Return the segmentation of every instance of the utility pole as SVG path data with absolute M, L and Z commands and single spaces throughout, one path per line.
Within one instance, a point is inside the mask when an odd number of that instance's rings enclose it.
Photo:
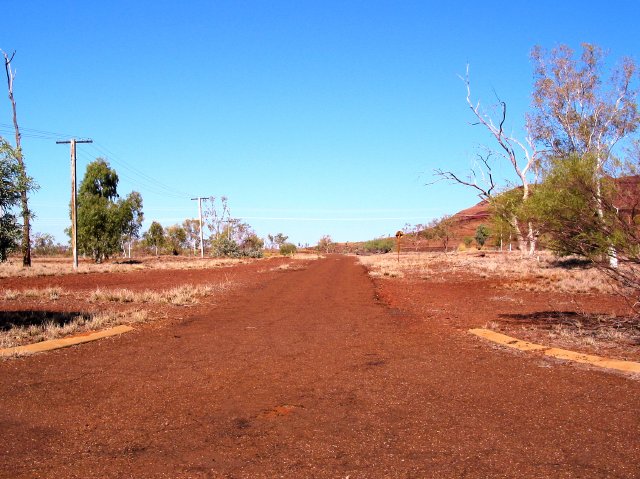
M 203 231 L 202 210 L 201 203 L 203 199 L 208 199 L 205 197 L 196 197 L 198 198 L 193 198 L 190 200 L 197 200 L 198 202 L 199 222 L 200 230 L 200 247 L 201 257 L 204 258 L 204 252 Z
M 71 154 L 71 206 L 72 226 L 71 243 L 73 254 L 73 269 L 78 270 L 77 237 L 77 203 L 76 196 L 77 198 L 76 189 L 77 191 L 76 182 L 76 143 L 93 143 L 91 139 L 78 140 L 74 138 L 66 141 L 56 141 L 56 144 L 70 144 Z

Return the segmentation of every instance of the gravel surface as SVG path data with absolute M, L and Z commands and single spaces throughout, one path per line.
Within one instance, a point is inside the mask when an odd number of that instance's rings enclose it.
M 509 308 L 517 313 L 519 306 L 511 301 L 498 306 L 445 286 L 383 280 L 375 284 L 353 257 L 329 256 L 322 260 L 303 262 L 304 268 L 274 269 L 267 262 L 225 269 L 226 273 L 193 270 L 188 273 L 193 284 L 224 273 L 244 286 L 191 308 L 167 309 L 170 318 L 125 335 L 54 352 L 0 362 L 0 477 L 13 478 L 436 478 L 537 477 L 569 478 L 640 477 L 640 380 L 522 354 L 507 353 L 465 333 L 471 316 L 482 310 L 478 322 Z M 164 287 L 181 282 L 179 273 L 146 271 L 123 274 L 119 281 L 132 289 L 137 281 Z M 76 279 L 93 288 L 101 279 L 87 275 Z M 72 279 L 64 279 L 66 288 L 72 288 Z

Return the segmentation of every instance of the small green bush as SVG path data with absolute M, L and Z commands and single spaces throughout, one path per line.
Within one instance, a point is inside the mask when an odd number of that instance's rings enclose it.
M 237 243 L 226 236 L 222 235 L 217 238 L 211 241 L 211 252 L 212 256 L 217 257 L 226 257 L 237 258 L 243 256 Z
M 484 225 L 482 224 L 477 227 L 475 236 L 475 240 L 478 246 L 478 250 L 480 250 L 484 245 L 486 241 L 490 236 L 491 235 L 490 230 Z
M 366 252 L 375 253 L 386 253 L 394 250 L 395 245 L 395 241 L 391 238 L 379 238 L 377 239 L 371 240 L 364 243 L 363 248 Z
M 295 244 L 289 243 L 284 243 L 280 245 L 279 250 L 280 254 L 284 256 L 291 255 L 295 254 L 297 252 L 297 248 Z

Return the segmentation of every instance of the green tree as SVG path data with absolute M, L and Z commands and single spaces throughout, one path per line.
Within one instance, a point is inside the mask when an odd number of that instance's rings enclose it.
M 197 251 L 200 246 L 200 223 L 198 219 L 185 219 L 182 224 L 182 228 L 185 230 L 186 236 L 186 240 L 188 244 L 192 250 L 194 257 L 197 253 Z
M 318 251 L 324 251 L 325 253 L 329 253 L 333 250 L 334 244 L 330 235 L 325 235 L 321 237 L 321 238 L 318 242 L 317 247 Z M 285 239 L 286 241 L 286 236 Z
M 153 221 L 150 226 L 148 230 L 144 233 L 143 238 L 144 244 L 148 247 L 155 248 L 155 255 L 158 256 L 158 249 L 163 247 L 166 241 L 164 229 L 160 223 Z
M 278 233 L 274 235 L 268 233 L 267 237 L 269 248 L 278 248 L 283 244 L 287 242 L 288 236 L 287 236 L 282 233 Z
M 453 220 L 450 215 L 445 215 L 440 218 L 430 221 L 424 233 L 427 239 L 432 239 L 439 240 L 442 244 L 445 252 L 448 252 L 448 246 L 450 241 L 453 236 L 452 225 L 453 227 Z
M 286 242 L 279 245 L 279 253 L 284 256 L 290 256 L 296 253 L 297 252 L 297 248 L 295 244 Z
M 606 78 L 606 57 L 601 47 L 583 42 L 581 57 L 577 59 L 573 50 L 568 45 L 560 45 L 547 52 L 539 46 L 534 47 L 531 54 L 535 66 L 534 75 L 533 110 L 528 117 L 528 125 L 534 141 L 540 143 L 556 161 L 575 153 L 581 155 L 588 153 L 595 155 L 594 169 L 604 169 L 613 158 L 613 148 L 638 128 L 640 120 L 637 104 L 638 86 L 633 83 L 637 68 L 634 61 L 629 58 L 623 58 L 621 64 L 613 69 L 610 78 Z
M 545 147 L 551 167 L 558 170 L 560 161 L 569 161 L 569 172 L 579 174 L 576 180 L 581 181 L 581 172 L 587 165 L 591 170 L 596 202 L 592 205 L 602 225 L 607 223 L 605 207 L 607 201 L 605 189 L 606 176 L 618 176 L 623 165 L 615 148 L 623 143 L 638 129 L 640 122 L 637 100 L 640 89 L 635 81 L 637 67 L 633 60 L 625 57 L 619 66 L 613 69 L 610 79 L 606 78 L 606 58 L 601 47 L 584 42 L 580 58 L 576 60 L 574 50 L 563 44 L 547 52 L 538 46 L 533 49 L 532 57 L 536 66 L 533 111 L 529 118 L 529 127 L 533 140 Z M 616 239 L 611 236 L 608 257 L 612 268 L 617 267 L 618 261 L 614 244 Z M 584 165 L 578 168 L 576 161 L 582 161 Z M 567 224 L 566 228 L 570 231 L 573 225 Z
M 551 250 L 562 256 L 575 254 L 598 261 L 608 256 L 610 241 L 608 235 L 615 236 L 614 227 L 616 213 L 613 208 L 603 209 L 603 214 L 598 214 L 598 195 L 602 198 L 603 204 L 609 204 L 614 196 L 613 182 L 609 179 L 600 180 L 592 174 L 597 161 L 594 155 L 586 155 L 572 154 L 567 157 L 551 160 L 550 169 L 543 183 L 537 187 L 536 192 L 526 211 L 531 216 L 538 220 L 547 245 Z
M 54 236 L 50 234 L 46 233 L 35 233 L 32 237 L 32 252 L 39 255 L 50 255 L 58 252 L 60 248 L 59 245 L 56 245 Z
M 242 256 L 239 245 L 232 239 L 228 235 L 220 234 L 216 236 L 212 236 L 210 240 L 211 248 L 211 255 L 215 257 L 227 257 L 236 258 Z
M 640 307 L 640 194 L 640 187 L 636 181 L 626 182 L 622 179 L 594 177 L 593 173 L 598 161 L 594 154 L 588 155 L 573 154 L 566 157 L 552 160 L 545 180 L 537 189 L 527 213 L 539 219 L 547 246 L 559 255 L 578 255 L 586 258 L 620 285 L 622 294 L 629 292 L 633 295 L 631 303 L 637 311 Z M 610 261 L 615 254 L 615 262 Z
M 165 232 L 166 244 L 171 254 L 176 255 L 180 254 L 182 252 L 183 248 L 187 246 L 187 234 L 183 227 L 177 224 L 166 228 Z
M 120 249 L 122 237 L 126 228 L 126 220 L 128 216 L 122 202 L 117 201 L 118 197 L 117 189 L 118 181 L 118 175 L 104 159 L 99 158 L 88 165 L 83 179 L 79 188 L 77 201 L 78 211 L 77 221 L 78 225 L 78 249 L 81 253 L 91 256 L 96 263 L 101 262 Z
M 364 243 L 363 246 L 364 251 L 371 253 L 387 253 L 391 251 L 395 248 L 395 240 L 391 238 L 375 238 L 377 239 L 370 240 Z
M 256 258 L 260 258 L 263 256 L 264 240 L 259 237 L 252 231 L 244 237 L 240 245 L 241 250 L 244 256 Z
M 138 239 L 140 236 L 140 232 L 144 218 L 143 209 L 143 202 L 141 194 L 133 190 L 120 204 L 120 211 L 122 216 L 121 220 L 123 225 L 123 232 L 122 241 L 128 245 L 128 257 L 131 258 L 131 246 L 134 239 Z
M 21 197 L 23 176 L 21 167 L 17 159 L 15 150 L 10 144 L 0 137 L 0 262 L 6 261 L 8 254 L 19 246 L 20 240 L 21 225 L 18 223 L 15 212 L 16 208 L 21 204 Z
M 487 240 L 490 236 L 490 230 L 484 225 L 482 224 L 477 227 L 474 238 L 478 247 L 478 249 L 482 249 Z

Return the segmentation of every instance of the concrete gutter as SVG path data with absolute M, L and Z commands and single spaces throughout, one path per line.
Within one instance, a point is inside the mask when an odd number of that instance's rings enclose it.
M 122 325 L 116 327 L 96 332 L 85 333 L 58 339 L 44 341 L 28 345 L 9 348 L 4 349 L 0 349 L 0 357 L 38 353 L 67 347 L 121 334 L 133 330 L 131 326 Z
M 632 361 L 619 360 L 606 358 L 594 355 L 585 354 L 563 349 L 550 347 L 524 341 L 487 329 L 478 328 L 469 330 L 469 333 L 501 345 L 507 347 L 527 352 L 538 352 L 546 356 L 590 365 L 602 368 L 614 370 L 629 373 L 640 373 L 640 363 Z

